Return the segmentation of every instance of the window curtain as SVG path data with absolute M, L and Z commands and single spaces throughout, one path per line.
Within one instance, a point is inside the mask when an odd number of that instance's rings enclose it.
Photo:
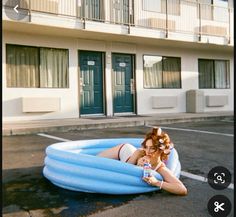
M 29 6 L 29 2 L 31 4 L 31 8 L 32 10 L 46 12 L 58 14 L 59 11 L 58 2 L 57 0 L 42 0 L 44 1 L 40 0 L 27 0 Z M 22 2 L 24 2 L 23 0 Z
M 165 10 L 166 0 L 143 0 L 143 10 L 148 11 L 156 12 L 161 13 L 161 12 L 163 13 L 164 12 L 165 14 Z M 162 6 L 164 7 L 162 11 Z
M 199 87 L 202 88 L 214 88 L 214 63 L 213 61 L 205 60 L 199 60 Z
M 180 15 L 180 0 L 166 0 L 167 2 L 167 6 L 168 14 L 173 15 Z
M 122 11 L 123 16 L 122 23 L 127 24 L 129 23 L 129 0 L 123 0 L 123 4 Z
M 199 18 L 207 20 L 212 20 L 213 18 L 213 11 L 212 0 L 199 0 L 200 6 L 200 11 L 201 17 Z M 198 17 L 199 15 L 199 10 L 198 12 Z
M 227 67 L 227 62 L 222 60 L 222 61 L 217 60 L 216 62 L 215 60 L 215 88 L 226 88 L 228 87 L 227 83 L 228 85 Z
M 105 19 L 104 14 L 104 4 L 103 0 L 78 0 L 77 6 L 78 8 L 78 17 L 84 17 L 88 19 L 95 20 L 103 20 Z
M 225 22 L 229 22 L 229 17 L 228 12 L 229 2 L 224 0 L 213 0 L 214 10 L 213 17 L 215 22 L 216 21 Z
M 106 20 L 105 13 L 105 7 L 104 0 L 100 0 L 100 20 L 105 21 Z
M 166 88 L 180 88 L 181 86 L 181 79 L 180 72 L 181 74 L 180 58 L 164 57 L 163 58 L 163 87 Z
M 181 58 L 167 57 L 148 56 L 144 56 L 144 87 L 147 88 L 180 88 L 181 86 Z
M 230 87 L 229 82 L 229 61 L 223 60 L 199 60 L 199 87 L 202 88 L 228 88 Z
M 40 51 L 40 86 L 43 87 L 54 87 L 63 88 L 68 87 L 68 51 L 66 50 L 59 49 L 41 48 Z
M 144 59 L 144 87 L 147 88 L 162 88 L 162 57 L 157 57 L 145 56 Z
M 6 51 L 7 57 L 6 61 L 7 67 L 7 87 L 38 87 L 39 85 L 39 61 L 38 50 L 37 48 L 12 45 L 6 45 Z
M 154 12 L 163 13 L 165 14 L 166 12 L 166 5 L 167 3 L 168 14 L 173 15 L 180 15 L 180 0 L 143 0 L 143 10 Z
M 117 23 L 128 24 L 129 22 L 129 0 L 112 0 L 111 3 L 111 12 L 110 10 L 111 17 L 111 21 L 115 22 L 113 23 Z
M 80 18 L 84 17 L 83 10 L 83 0 L 77 0 L 77 1 L 76 16 Z

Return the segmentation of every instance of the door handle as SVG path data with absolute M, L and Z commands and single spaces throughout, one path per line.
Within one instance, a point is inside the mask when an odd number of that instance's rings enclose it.
M 135 92 L 135 83 L 134 79 L 130 79 L 130 90 L 131 94 L 134 94 Z
M 83 88 L 85 85 L 83 83 L 83 78 L 81 76 L 80 81 L 80 91 L 81 95 L 83 92 Z

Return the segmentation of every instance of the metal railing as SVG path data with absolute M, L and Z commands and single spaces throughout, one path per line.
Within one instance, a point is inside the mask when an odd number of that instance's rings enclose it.
M 29 16 L 34 12 L 53 14 L 60 16 L 68 16 L 83 20 L 84 21 L 89 20 L 128 26 L 129 29 L 132 26 L 159 30 L 165 32 L 167 37 L 169 32 L 176 33 L 181 33 L 193 35 L 197 35 L 200 41 L 202 35 L 216 36 L 227 38 L 229 43 L 233 33 L 232 31 L 233 21 L 233 9 L 226 6 L 216 6 L 207 4 L 199 3 L 193 0 L 24 0 L 22 4 L 18 7 L 30 10 L 29 11 Z M 7 1 L 8 5 L 3 5 L 6 7 L 14 7 L 14 1 Z

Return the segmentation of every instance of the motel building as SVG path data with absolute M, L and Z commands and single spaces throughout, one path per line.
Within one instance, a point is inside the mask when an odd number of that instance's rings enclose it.
M 19 121 L 74 118 L 81 118 L 89 116 L 107 117 L 137 115 L 146 115 L 193 112 L 234 111 L 234 61 L 233 57 L 234 43 L 234 9 L 233 0 L 61 0 L 2 0 L 3 22 L 2 60 L 3 122 Z

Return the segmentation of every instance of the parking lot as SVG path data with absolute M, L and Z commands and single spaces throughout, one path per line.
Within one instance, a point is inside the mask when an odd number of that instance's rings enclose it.
M 3 137 L 3 158 L 2 162 L 3 172 L 3 208 L 2 212 L 4 217 L 77 217 L 84 216 L 97 217 L 114 216 L 139 217 L 143 216 L 174 217 L 182 216 L 191 217 L 205 217 L 210 216 L 207 207 L 208 201 L 215 195 L 224 195 L 230 200 L 232 207 L 230 214 L 228 216 L 234 217 L 233 177 L 234 173 L 233 161 L 234 141 L 234 135 L 233 120 L 229 119 L 219 120 L 180 123 L 176 123 L 161 125 L 164 130 L 168 132 L 178 152 L 182 168 L 181 179 L 188 189 L 188 196 L 176 196 L 163 191 L 134 195 L 107 195 L 86 193 L 69 191 L 55 186 L 42 176 L 43 163 L 45 155 L 45 148 L 54 143 L 69 140 L 78 140 L 102 138 L 126 138 L 143 137 L 147 131 L 149 131 L 151 126 L 144 126 L 100 129 L 63 132 L 44 133 L 31 135 L 13 136 Z M 228 188 L 221 190 L 215 190 L 208 184 L 206 178 L 210 170 L 217 166 L 222 166 L 228 169 L 232 176 L 231 184 Z

